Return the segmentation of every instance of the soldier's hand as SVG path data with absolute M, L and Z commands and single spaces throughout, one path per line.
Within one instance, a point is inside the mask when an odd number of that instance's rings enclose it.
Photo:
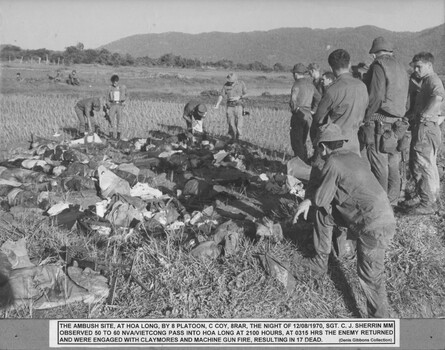
M 304 219 L 307 220 L 307 216 L 311 205 L 312 204 L 310 200 L 308 199 L 304 199 L 299 205 L 296 213 L 293 220 L 293 224 L 295 224 L 297 222 L 300 215 L 303 214 Z

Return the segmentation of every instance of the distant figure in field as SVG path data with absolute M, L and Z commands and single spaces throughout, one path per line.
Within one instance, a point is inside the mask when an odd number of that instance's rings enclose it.
M 237 141 L 242 136 L 243 120 L 243 112 L 244 108 L 243 103 L 243 99 L 247 93 L 246 87 L 243 81 L 239 80 L 235 73 L 230 73 L 227 77 L 227 82 L 224 84 L 214 108 L 218 109 L 224 97 L 227 97 L 227 105 L 226 116 L 229 129 L 228 132 L 233 141 Z
M 308 66 L 308 71 L 313 80 L 313 83 L 315 87 L 321 96 L 323 93 L 323 85 L 321 76 L 320 67 L 317 63 L 310 63 Z
M 333 72 L 329 71 L 322 73 L 321 81 L 323 86 L 323 96 L 326 91 L 333 83 L 335 80 L 335 76 Z
M 198 103 L 193 101 L 190 101 L 185 105 L 183 114 L 183 118 L 186 122 L 187 131 L 193 134 L 204 134 L 203 124 L 203 120 L 206 116 L 207 112 L 207 107 L 203 104 Z
M 100 112 L 101 108 L 101 102 L 99 97 L 95 97 L 93 98 L 88 98 L 78 101 L 74 108 L 74 109 L 79 121 L 79 133 L 83 136 L 90 133 L 99 133 L 99 130 L 95 116 L 95 112 Z
M 17 72 L 16 77 L 16 81 L 19 82 L 23 81 L 23 77 L 22 79 L 21 74 L 20 72 Z
M 67 82 L 70 85 L 80 85 L 80 82 L 77 76 L 77 74 L 76 70 L 74 70 L 69 74 Z
M 49 80 L 52 80 L 54 82 L 61 82 L 62 78 L 62 74 L 60 70 L 58 69 L 55 76 L 48 75 Z
M 306 143 L 312 122 L 312 116 L 315 112 L 320 101 L 321 96 L 318 92 L 313 83 L 311 78 L 307 74 L 307 68 L 303 63 L 298 63 L 293 67 L 292 72 L 295 81 L 291 89 L 291 95 L 289 105 L 292 113 L 290 127 L 290 137 L 291 145 L 294 155 L 298 157 L 305 162 L 308 162 L 308 153 Z
M 109 110 L 109 117 L 111 122 L 112 130 L 110 133 L 110 138 L 114 139 L 114 134 L 118 140 L 121 136 L 120 128 L 120 124 L 123 114 L 123 108 L 128 96 L 127 94 L 127 90 L 125 85 L 119 86 L 119 76 L 115 74 L 111 78 L 111 85 L 108 91 L 107 98 L 108 96 L 108 102 L 107 106 Z

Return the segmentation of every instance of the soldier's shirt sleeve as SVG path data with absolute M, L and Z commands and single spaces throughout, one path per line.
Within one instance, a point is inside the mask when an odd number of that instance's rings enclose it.
M 89 100 L 85 105 L 85 112 L 91 112 L 93 111 L 94 103 L 93 105 L 93 100 Z
M 333 99 L 330 92 L 333 89 L 329 89 L 326 94 L 322 97 L 317 109 L 317 111 L 314 116 L 313 120 L 313 124 L 316 128 L 317 127 L 325 123 L 326 121 L 326 117 L 329 115 L 333 105 Z
M 369 82 L 367 88 L 368 88 L 369 98 L 368 107 L 366 113 L 366 118 L 368 118 L 373 114 L 378 111 L 385 97 L 386 93 L 386 80 L 384 72 L 382 67 L 377 64 L 372 65 L 372 70 Z
M 246 95 L 247 93 L 247 89 L 245 84 L 243 80 L 242 83 L 242 96 Z
M 323 95 L 323 96 L 313 117 L 313 121 L 310 130 L 310 137 L 313 142 L 317 136 L 319 126 L 327 122 L 327 118 L 332 110 L 333 103 L 333 99 L 329 90 Z
M 337 184 L 340 174 L 333 158 L 330 157 L 326 162 L 321 172 L 321 183 L 315 194 L 313 203 L 317 207 L 321 207 L 328 208 L 331 204 L 334 198 L 335 194 L 337 190 Z
M 314 93 L 311 106 L 312 111 L 316 111 L 321 100 L 322 96 L 316 87 L 314 85 Z
M 297 97 L 299 93 L 299 88 L 298 84 L 294 84 L 291 89 L 291 96 L 289 104 L 290 104 L 291 111 L 294 112 L 297 107 L 298 107 L 296 104 Z
M 190 117 L 192 113 L 193 109 L 192 108 L 192 104 L 193 103 L 189 102 L 185 105 L 183 115 L 188 116 L 186 117 Z
M 431 82 L 431 97 L 437 97 L 435 96 L 442 97 L 442 101 L 443 100 L 445 99 L 445 90 L 442 81 L 437 76 L 433 78 Z

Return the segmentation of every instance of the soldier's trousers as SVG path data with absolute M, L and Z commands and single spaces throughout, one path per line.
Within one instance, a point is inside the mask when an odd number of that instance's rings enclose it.
M 123 106 L 119 104 L 113 103 L 111 103 L 110 108 L 109 114 L 112 125 L 112 131 L 116 133 L 116 132 L 120 132 L 120 123 L 122 118 L 123 112 Z
M 437 164 L 437 156 L 441 142 L 441 130 L 437 123 L 433 122 L 424 122 L 415 126 L 412 132 L 411 152 L 412 162 L 411 161 L 413 175 L 416 182 L 417 192 L 420 197 L 422 205 L 433 205 L 439 199 L 440 191 L 440 179 Z
M 95 120 L 94 115 L 89 117 L 84 113 L 88 113 L 86 112 L 85 112 L 76 105 L 74 109 L 77 117 L 79 121 L 79 131 L 80 133 L 84 133 L 86 129 L 86 126 L 88 126 L 89 132 L 93 132 L 96 125 L 96 118 Z
M 308 163 L 308 152 L 306 143 L 308 138 L 309 133 L 312 123 L 312 114 L 308 111 L 303 111 L 300 109 L 292 114 L 290 126 L 290 136 L 291 146 L 295 156 L 297 156 L 305 162 Z
M 384 262 L 385 252 L 389 244 L 395 233 L 395 225 L 387 225 L 387 226 L 368 230 L 358 233 L 357 244 L 357 269 L 359 280 L 367 300 L 367 307 L 368 317 L 373 318 L 385 318 L 389 317 L 387 297 L 385 282 Z M 314 232 L 314 246 L 317 253 L 317 257 L 316 261 L 322 261 L 323 266 L 327 266 L 328 258 L 331 251 L 331 245 L 334 225 L 345 225 L 339 213 L 335 211 L 335 206 L 330 214 L 323 208 L 318 208 L 315 213 Z
M 243 105 L 238 105 L 234 106 L 227 106 L 226 114 L 228 126 L 228 133 L 233 140 L 238 140 L 242 135 L 242 130 L 244 122 L 243 109 Z
M 367 146 L 367 156 L 372 172 L 380 184 L 387 193 L 389 201 L 393 205 L 397 205 L 400 194 L 401 178 L 399 173 L 401 156 L 399 152 L 396 152 L 391 154 L 379 152 L 376 148 L 374 144 Z

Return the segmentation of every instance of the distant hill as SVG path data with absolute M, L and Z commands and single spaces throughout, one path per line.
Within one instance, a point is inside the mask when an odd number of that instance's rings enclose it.
M 383 36 L 394 43 L 397 54 L 407 65 L 415 53 L 422 51 L 430 51 L 436 56 L 436 69 L 445 72 L 445 24 L 436 27 L 417 32 L 393 32 L 373 26 L 363 26 L 355 28 L 312 29 L 308 28 L 283 28 L 266 31 L 259 31 L 236 33 L 214 32 L 195 34 L 172 32 L 157 34 L 142 34 L 130 36 L 107 44 L 101 47 L 113 52 L 124 54 L 128 53 L 135 57 L 148 56 L 152 58 L 157 58 L 168 53 L 188 58 L 195 58 L 203 62 L 215 62 L 226 58 L 236 63 L 250 63 L 258 61 L 270 66 L 279 63 L 290 66 L 300 61 L 308 63 L 314 61 L 327 68 L 327 55 L 336 48 L 343 48 L 349 51 L 354 63 L 370 61 L 369 51 L 373 38 Z

